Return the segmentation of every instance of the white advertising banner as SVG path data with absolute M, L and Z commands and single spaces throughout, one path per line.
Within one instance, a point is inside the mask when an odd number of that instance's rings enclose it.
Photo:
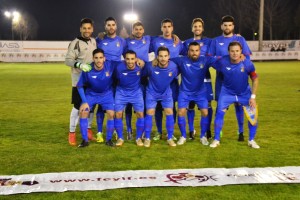
M 190 186 L 194 187 L 203 186 L 216 186 L 240 184 L 253 184 L 284 183 L 288 184 L 293 183 L 300 183 L 300 167 L 270 167 L 266 168 L 231 168 L 233 169 L 219 168 L 191 169 L 161 170 L 146 170 L 128 171 L 106 172 L 75 172 L 53 173 L 38 174 L 18 175 L 10 175 L 0 176 L 0 195 L 6 195 L 22 193 L 43 192 L 85 191 L 90 190 L 103 190 L 121 188 L 144 187 L 159 187 L 170 186 L 181 187 Z

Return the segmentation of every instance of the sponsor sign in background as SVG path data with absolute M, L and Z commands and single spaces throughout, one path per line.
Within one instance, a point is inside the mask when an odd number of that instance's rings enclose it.
M 65 55 L 70 41 L 0 41 L 0 62 L 63 62 L 65 59 Z M 251 57 L 252 60 L 300 60 L 300 40 L 280 40 L 276 41 L 263 41 L 263 51 L 258 53 L 258 41 L 248 41 L 249 46 L 253 53 Z M 281 48 L 285 48 L 285 52 L 281 51 L 277 51 Z M 148 55 L 153 60 L 154 53 Z M 274 51 L 271 52 L 272 47 Z
M 21 193 L 44 192 L 60 192 L 76 190 L 78 191 L 91 190 L 103 190 L 120 188 L 143 187 L 155 187 L 174 186 L 179 187 L 190 186 L 194 187 L 201 186 L 216 186 L 240 184 L 252 184 L 285 183 L 300 183 L 300 167 L 280 167 L 270 168 L 234 168 L 230 169 L 222 168 L 190 169 L 162 170 L 144 170 L 128 171 L 106 172 L 76 172 L 54 173 L 38 174 L 20 175 L 0 176 L 0 195 L 7 195 Z

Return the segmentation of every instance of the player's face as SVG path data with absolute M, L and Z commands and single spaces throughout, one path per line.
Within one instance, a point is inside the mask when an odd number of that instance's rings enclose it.
M 196 22 L 193 24 L 192 31 L 194 34 L 194 36 L 201 36 L 204 30 L 203 26 L 201 22 Z
M 233 34 L 234 26 L 233 22 L 223 22 L 221 26 L 221 28 L 223 32 L 223 34 L 228 36 L 229 35 Z
M 242 51 L 241 47 L 237 45 L 233 46 L 231 46 L 229 50 L 229 55 L 232 62 L 236 63 L 240 62 Z
M 157 57 L 158 61 L 158 65 L 161 67 L 167 67 L 169 60 L 170 56 L 168 52 L 169 51 L 160 51 Z
M 85 24 L 82 24 L 80 28 L 80 32 L 82 37 L 88 39 L 90 38 L 93 32 L 93 28 L 92 24 L 88 23 L 83 23 Z
M 132 31 L 132 35 L 133 35 L 135 39 L 141 39 L 142 38 L 144 34 L 144 30 L 143 26 L 135 26 Z
M 105 30 L 106 32 L 109 36 L 114 35 L 116 34 L 117 26 L 115 22 L 116 21 L 107 21 L 105 25 Z
M 94 65 L 97 70 L 101 70 L 103 68 L 104 64 L 105 58 L 103 54 L 104 53 L 97 53 L 93 56 L 93 60 L 95 64 L 96 65 Z
M 196 45 L 191 45 L 190 47 L 189 45 L 188 53 L 188 57 L 193 60 L 194 60 L 194 61 L 198 59 L 200 55 L 200 46 Z
M 173 27 L 172 23 L 168 22 L 164 23 L 163 22 L 161 29 L 162 32 L 164 37 L 171 37 L 173 32 Z
M 135 54 L 129 54 L 128 52 L 125 56 L 125 61 L 128 69 L 134 70 L 133 69 L 135 68 L 136 58 Z

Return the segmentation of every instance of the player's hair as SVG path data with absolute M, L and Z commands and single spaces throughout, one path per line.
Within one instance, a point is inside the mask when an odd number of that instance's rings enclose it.
M 102 49 L 98 48 L 96 49 L 92 52 L 93 56 L 98 53 L 102 53 L 104 56 L 104 51 Z
M 141 23 L 143 22 L 138 21 L 133 24 L 133 28 L 137 27 L 135 26 L 140 26 L 144 27 L 145 26 Z
M 105 26 L 107 22 L 110 21 L 114 21 L 117 25 L 117 23 L 116 19 L 112 17 L 109 17 L 105 19 L 104 24 Z
M 127 50 L 125 54 L 125 58 L 127 54 L 134 54 L 136 57 L 136 52 L 132 50 Z
M 234 17 L 233 17 L 229 15 L 226 15 L 222 17 L 221 25 L 222 24 L 225 22 L 233 22 L 234 24 Z
M 199 43 L 194 41 L 194 42 L 189 43 L 188 47 L 193 46 L 199 46 L 200 48 L 200 44 Z
M 171 19 L 167 18 L 161 21 L 161 25 L 162 27 L 164 23 L 171 23 L 172 27 L 173 25 L 173 21 Z
M 167 47 L 163 46 L 162 46 L 158 48 L 157 51 L 157 55 L 159 55 L 159 52 L 162 51 L 167 51 L 168 53 L 169 54 L 170 54 L 169 49 Z
M 202 24 L 203 28 L 204 26 L 204 20 L 203 22 L 202 18 L 194 18 L 192 22 L 191 27 L 193 27 L 193 25 L 197 22 L 203 23 Z
M 242 50 L 242 46 L 238 41 L 234 41 L 230 43 L 229 42 L 228 49 L 229 52 L 230 48 L 230 47 L 235 46 L 239 46 Z
M 91 24 L 93 27 L 94 23 L 93 20 L 89 18 L 83 18 L 80 23 L 80 27 L 81 26 L 84 24 Z

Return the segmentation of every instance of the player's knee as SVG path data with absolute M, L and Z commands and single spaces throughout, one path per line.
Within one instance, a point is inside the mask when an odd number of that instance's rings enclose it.
M 120 112 L 116 112 L 115 114 L 117 119 L 118 119 L 122 118 L 122 114 L 124 113 Z
M 80 118 L 88 118 L 89 114 L 89 111 L 85 111 L 81 110 L 79 113 Z
M 178 108 L 178 116 L 185 116 L 186 112 L 186 109 L 184 109 L 180 108 L 179 110 Z
M 136 112 L 137 119 L 138 118 L 143 118 L 144 117 L 144 113 L 142 112 Z
M 201 116 L 203 117 L 207 117 L 208 115 L 208 110 L 206 109 L 201 109 Z
M 110 120 L 114 119 L 114 111 L 112 110 L 107 110 L 107 118 Z

